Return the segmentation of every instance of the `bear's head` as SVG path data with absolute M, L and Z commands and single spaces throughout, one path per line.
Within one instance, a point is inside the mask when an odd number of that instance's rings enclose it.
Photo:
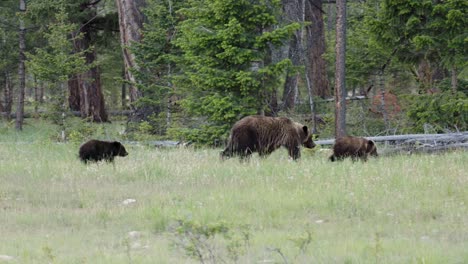
M 120 142 L 115 141 L 112 143 L 113 147 L 113 155 L 116 156 L 120 156 L 124 157 L 128 155 L 128 153 L 125 148 Z
M 378 156 L 377 149 L 375 144 L 372 140 L 368 140 L 367 143 L 366 149 L 366 153 L 370 154 L 372 156 L 376 156 L 374 157 Z
M 313 141 L 312 135 L 309 131 L 308 127 L 306 126 L 302 126 L 301 131 L 301 141 L 303 146 L 310 149 L 315 147 L 316 145 Z

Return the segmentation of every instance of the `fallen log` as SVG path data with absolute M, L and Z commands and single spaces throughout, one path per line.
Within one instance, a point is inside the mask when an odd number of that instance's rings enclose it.
M 422 143 L 433 142 L 468 142 L 468 130 L 463 132 L 456 133 L 438 134 L 416 134 L 398 135 L 384 136 L 364 137 L 375 142 L 379 142 L 400 143 L 404 142 L 413 143 L 418 142 Z M 323 140 L 319 140 L 315 141 L 316 144 L 323 145 L 333 145 L 335 140 L 336 139 L 327 139 Z

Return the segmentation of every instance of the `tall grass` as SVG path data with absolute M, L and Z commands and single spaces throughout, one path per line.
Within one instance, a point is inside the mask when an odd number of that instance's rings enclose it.
M 130 155 L 124 158 L 117 158 L 114 165 L 103 163 L 86 166 L 77 159 L 78 146 L 73 144 L 59 144 L 44 140 L 34 140 L 32 135 L 28 144 L 13 142 L 12 134 L 0 135 L 0 255 L 11 255 L 20 263 L 187 263 L 198 261 L 188 257 L 183 249 L 174 245 L 178 238 L 174 228 L 178 220 L 189 221 L 203 225 L 226 223 L 236 232 L 237 228 L 247 227 L 249 231 L 248 245 L 238 258 L 237 263 L 402 263 L 468 263 L 468 193 L 467 152 L 455 152 L 438 155 L 395 156 L 372 159 L 368 163 L 346 161 L 332 164 L 327 160 L 328 152 L 304 153 L 299 163 L 290 161 L 285 151 L 278 151 L 266 159 L 254 157 L 246 164 L 234 159 L 223 162 L 219 160 L 219 149 L 159 149 L 133 145 L 126 146 Z M 221 253 L 225 240 L 215 240 L 216 247 Z M 123 204 L 126 199 L 135 199 L 135 203 Z

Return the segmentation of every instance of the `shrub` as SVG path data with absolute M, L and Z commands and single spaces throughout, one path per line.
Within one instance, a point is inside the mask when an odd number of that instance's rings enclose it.
M 407 109 L 406 110 L 407 115 L 415 126 L 415 132 L 424 132 L 427 125 L 431 125 L 437 133 L 440 133 L 450 131 L 464 131 L 468 129 L 468 96 L 462 92 L 453 93 L 450 91 L 443 91 L 445 92 L 428 95 L 411 95 L 406 97 L 407 103 L 405 104 Z

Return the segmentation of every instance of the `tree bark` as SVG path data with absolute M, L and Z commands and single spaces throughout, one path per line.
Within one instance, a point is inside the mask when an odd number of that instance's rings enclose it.
M 336 0 L 337 11 L 336 34 L 336 44 L 335 48 L 336 56 L 335 88 L 335 137 L 338 138 L 342 137 L 346 135 L 346 102 L 345 100 L 346 96 L 345 73 L 345 64 L 346 42 L 346 0 Z
M 307 0 L 305 7 L 305 21 L 310 22 L 310 24 L 306 26 L 306 37 L 307 41 L 306 52 L 308 59 L 309 66 L 307 71 L 308 77 L 312 84 L 313 89 L 312 91 L 314 96 L 318 96 L 325 98 L 330 96 L 330 90 L 327 72 L 326 62 L 323 56 L 326 51 L 324 22 L 322 12 L 322 0 Z
M 68 80 L 68 99 L 69 109 L 73 111 L 80 111 L 80 101 L 81 103 L 80 96 L 80 84 L 78 78 L 80 77 L 77 75 L 72 75 Z
M 282 110 L 294 110 L 298 95 L 298 88 L 299 74 L 296 69 L 292 69 L 287 72 L 282 98 Z M 283 0 L 283 9 L 285 16 L 285 20 L 288 22 L 303 22 L 302 18 L 303 10 L 302 12 L 303 5 L 301 4 L 301 0 Z M 294 67 L 299 67 L 301 63 L 300 53 L 302 41 L 302 35 L 299 29 L 292 37 L 289 43 L 288 50 L 288 57 L 291 61 Z
M 126 93 L 127 88 L 126 87 L 126 83 L 124 82 L 122 82 L 121 91 L 121 105 L 123 109 L 125 109 L 127 104 L 126 99 L 127 101 L 126 96 L 127 96 Z M 123 69 L 122 72 L 122 78 L 125 79 L 125 69 Z
M 39 103 L 42 103 L 40 104 L 44 103 L 44 94 L 45 84 L 41 82 L 41 84 L 39 88 Z
M 100 79 L 100 73 L 96 65 L 84 73 L 71 76 L 68 82 L 69 96 L 69 107 L 73 110 L 80 110 L 82 118 L 90 118 L 94 122 L 108 122 L 108 115 L 105 109 L 104 95 L 103 94 Z M 89 20 L 96 16 L 96 11 L 94 6 L 88 6 L 86 3 L 81 5 L 81 12 L 88 12 L 88 17 L 81 22 L 80 33 L 82 33 L 83 37 L 75 42 L 75 51 L 78 52 L 88 50 L 86 53 L 85 58 L 87 65 L 91 65 L 94 64 L 97 58 L 95 50 L 91 50 L 93 29 L 89 23 Z
M 19 10 L 22 14 L 19 15 L 20 26 L 19 27 L 19 66 L 18 73 L 19 79 L 18 102 L 16 116 L 16 121 L 15 128 L 20 131 L 22 130 L 23 122 L 24 107 L 25 87 L 25 52 L 26 48 L 25 41 L 25 28 L 24 21 L 22 16 L 26 11 L 26 0 L 20 0 Z
M 37 113 L 38 113 L 39 96 L 38 92 L 39 92 L 37 79 L 35 75 L 34 77 L 34 101 L 35 103 L 34 108 L 34 112 Z
M 139 42 L 141 39 L 141 33 L 140 31 L 142 27 L 144 18 L 142 12 L 142 8 L 145 4 L 145 0 L 116 0 L 117 9 L 118 9 L 119 24 L 121 44 L 125 69 L 125 80 L 130 83 L 129 89 L 130 101 L 132 103 L 136 101 L 140 97 L 140 93 L 135 85 L 136 79 L 131 70 L 134 68 L 138 69 L 138 66 L 135 60 L 135 56 L 132 53 L 129 48 L 132 44 L 132 42 Z

